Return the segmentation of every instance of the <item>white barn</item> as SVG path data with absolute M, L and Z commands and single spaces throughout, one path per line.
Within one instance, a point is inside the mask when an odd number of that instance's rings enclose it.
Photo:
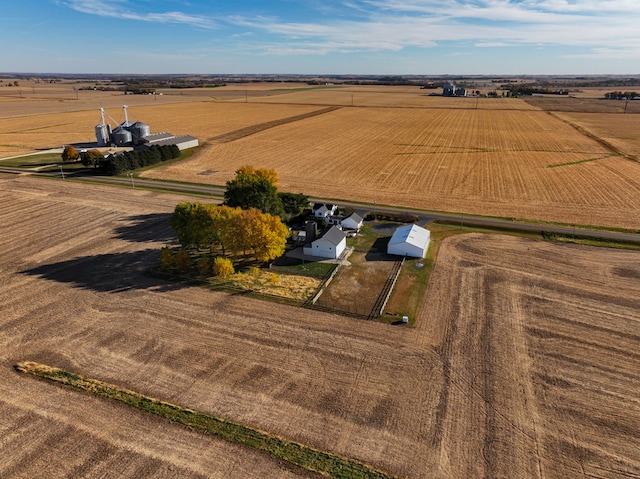
M 330 259 L 338 259 L 346 247 L 346 234 L 336 226 L 332 226 L 319 238 L 305 245 L 303 249 L 304 254 L 312 256 Z
M 387 249 L 388 254 L 421 258 L 425 257 L 427 252 L 430 240 L 430 231 L 417 225 L 406 225 L 397 228 L 389 241 Z

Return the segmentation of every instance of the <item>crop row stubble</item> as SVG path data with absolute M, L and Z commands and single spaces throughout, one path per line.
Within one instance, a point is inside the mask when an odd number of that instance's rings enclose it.
M 201 182 L 204 173 L 213 184 L 224 184 L 242 164 L 277 169 L 281 179 L 281 189 L 305 193 L 314 196 L 438 210 L 584 224 L 594 224 L 640 228 L 640 220 L 632 212 L 640 207 L 640 186 L 636 180 L 640 165 L 618 157 L 603 145 L 579 132 L 569 124 L 541 111 L 517 111 L 387 108 L 343 108 L 329 113 L 275 128 L 225 144 L 212 144 L 190 161 L 145 173 L 147 177 Z M 625 178 L 624 188 L 615 188 L 621 177 Z
M 638 385 L 639 309 L 633 298 L 640 296 L 640 261 L 637 253 L 561 245 L 495 236 L 462 237 L 442 243 L 417 328 L 411 329 L 355 320 L 157 280 L 141 273 L 155 260 L 150 251 L 158 247 L 167 227 L 156 220 L 170 213 L 178 197 L 97 186 L 87 195 L 85 184 L 4 176 L 1 223 L 11 225 L 0 238 L 0 246 L 13 254 L 0 257 L 0 301 L 4 306 L 0 327 L 0 411 L 0 426 L 13 434 L 3 436 L 3 449 L 14 452 L 0 464 L 0 474 L 24 477 L 46 470 L 49 477 L 80 477 L 108 470 L 118 463 L 133 474 L 169 475 L 172 468 L 189 477 L 216 474 L 226 477 L 291 477 L 295 474 L 253 452 L 208 439 L 128 409 L 14 374 L 10 367 L 19 361 L 32 360 L 63 367 L 169 401 L 224 417 L 368 463 L 412 479 L 501 476 L 537 477 L 541 467 L 546 477 L 573 477 L 581 462 L 587 473 L 604 469 L 640 473 L 640 413 L 634 399 Z M 92 461 L 91 451 L 110 451 Z M 95 236 L 96 220 L 106 230 Z M 29 431 L 46 431 L 36 437 Z

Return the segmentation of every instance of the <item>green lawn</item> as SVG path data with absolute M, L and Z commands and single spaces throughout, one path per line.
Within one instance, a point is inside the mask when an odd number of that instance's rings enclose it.
M 20 168 L 34 168 L 46 166 L 53 166 L 58 167 L 58 164 L 62 163 L 61 153 L 44 153 L 40 154 L 35 154 L 8 159 L 4 160 L 0 160 L 0 166 Z M 68 165 L 64 165 L 65 168 Z

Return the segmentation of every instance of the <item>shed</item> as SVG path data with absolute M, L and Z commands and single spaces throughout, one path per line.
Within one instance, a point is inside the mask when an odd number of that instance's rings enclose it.
M 323 233 L 320 237 L 305 245 L 303 251 L 305 255 L 313 256 L 330 259 L 338 259 L 346 247 L 346 234 L 336 226 L 332 226 Z
M 343 229 L 354 230 L 359 231 L 363 224 L 363 218 L 355 212 L 348 217 L 343 219 L 342 219 L 340 223 Z
M 417 225 L 406 225 L 397 228 L 389 241 L 387 249 L 387 254 L 413 257 L 424 258 L 428 249 L 430 238 L 430 231 Z

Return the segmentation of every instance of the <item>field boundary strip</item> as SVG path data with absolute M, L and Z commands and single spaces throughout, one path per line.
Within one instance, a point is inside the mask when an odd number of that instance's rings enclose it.
M 637 156 L 625 153 L 608 141 L 600 137 L 581 126 L 552 112 L 548 111 L 547 113 L 562 122 L 572 127 L 581 134 L 594 141 L 595 141 L 607 149 L 612 153 L 636 162 L 640 162 Z
M 321 115 L 340 109 L 342 107 L 336 106 L 329 107 L 302 114 L 280 119 L 254 125 L 236 130 L 207 139 L 207 141 L 222 143 L 228 143 L 275 127 Z
M 337 479 L 398 479 L 398 477 L 376 469 L 361 462 L 326 452 L 243 425 L 219 418 L 213 415 L 200 412 L 162 401 L 119 386 L 84 376 L 62 369 L 35 362 L 26 361 L 15 365 L 16 371 L 31 375 L 89 393 L 99 397 L 111 399 L 162 417 L 200 432 L 219 437 L 229 441 L 262 451 L 274 457 L 306 470 Z

